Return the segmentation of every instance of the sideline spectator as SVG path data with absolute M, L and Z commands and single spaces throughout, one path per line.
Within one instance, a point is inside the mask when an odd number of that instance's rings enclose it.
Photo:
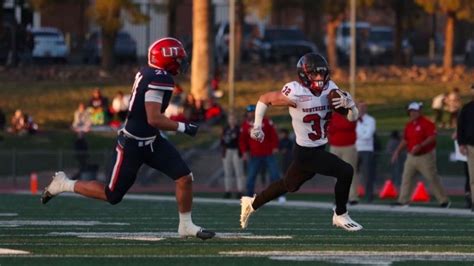
M 435 122 L 437 126 L 443 128 L 445 127 L 445 123 L 443 119 L 443 111 L 445 106 L 445 101 L 447 94 L 448 93 L 443 93 L 434 97 L 432 101 L 432 108 L 434 112 L 435 116 Z
M 74 118 L 72 126 L 72 129 L 79 134 L 81 134 L 89 132 L 91 128 L 91 124 L 90 113 L 86 110 L 85 105 L 82 101 L 78 106 L 74 113 Z
M 456 127 L 457 119 L 458 114 L 461 107 L 462 107 L 462 103 L 459 91 L 459 88 L 455 87 L 447 96 L 445 102 L 446 100 L 446 108 L 449 113 L 449 118 L 448 127 L 450 128 L 454 128 Z
M 241 126 L 239 140 L 239 144 L 244 160 L 248 160 L 247 187 L 247 196 L 254 196 L 255 182 L 256 177 L 263 165 L 265 165 L 270 173 L 270 178 L 273 183 L 281 177 L 278 169 L 278 165 L 274 154 L 278 152 L 278 145 L 279 143 L 277 133 L 272 121 L 267 118 L 263 118 L 262 129 L 265 135 L 265 139 L 261 142 L 255 140 L 250 137 L 250 130 L 252 129 L 255 116 L 255 105 L 249 105 L 246 109 L 246 119 Z M 284 202 L 284 198 L 280 198 L 279 201 Z
M 361 100 L 358 105 L 360 116 L 357 122 L 356 131 L 357 135 L 356 144 L 356 149 L 358 153 L 358 171 L 365 180 L 366 183 L 365 190 L 366 199 L 369 203 L 373 201 L 373 197 L 374 185 L 376 177 L 376 167 L 374 137 L 376 130 L 376 122 L 374 118 L 367 113 L 367 103 Z
M 405 206 L 409 204 L 410 198 L 410 194 L 413 190 L 414 180 L 416 173 L 419 172 L 426 178 L 431 188 L 434 195 L 442 208 L 449 208 L 451 203 L 444 190 L 441 184 L 441 179 L 437 172 L 436 157 L 435 151 L 436 143 L 436 127 L 434 123 L 421 114 L 422 103 L 414 102 L 409 104 L 407 109 L 410 121 L 406 124 L 404 132 L 404 138 L 392 155 L 391 162 L 394 163 L 402 150 L 406 148 L 408 152 L 407 158 L 404 165 L 404 169 L 402 179 L 402 183 L 398 200 L 394 205 Z
M 228 118 L 228 123 L 223 129 L 221 137 L 222 159 L 224 171 L 224 181 L 225 191 L 224 198 L 231 198 L 231 192 L 233 189 L 233 184 L 234 180 L 237 187 L 237 191 L 236 198 L 240 199 L 243 195 L 244 186 L 245 182 L 245 177 L 243 169 L 243 164 L 240 151 L 239 150 L 239 142 L 240 128 L 234 115 L 230 114 Z
M 207 103 L 206 105 L 205 112 L 205 121 L 210 125 L 214 125 L 218 123 L 223 120 L 224 116 L 224 111 L 220 105 L 214 99 L 210 98 Z
M 26 132 L 26 124 L 25 117 L 21 109 L 17 109 L 12 117 L 10 121 L 10 127 L 8 131 L 11 133 L 20 135 L 24 135 Z
M 91 119 L 92 125 L 103 125 L 105 124 L 107 119 L 108 119 L 108 100 L 106 97 L 102 96 L 101 92 L 99 88 L 95 88 L 92 93 L 92 97 L 89 101 L 89 107 L 91 107 Z
M 124 96 L 123 92 L 119 91 L 115 96 L 112 101 L 112 103 L 111 110 L 113 114 L 116 114 L 120 122 L 124 122 L 126 118 L 128 110 L 130 97 L 128 96 Z
M 405 161 L 406 157 L 406 153 L 403 151 L 394 162 L 390 164 L 390 170 L 392 182 L 396 185 L 397 188 L 399 188 L 401 184 L 401 175 L 403 171 L 403 165 Z M 398 130 L 393 130 L 390 134 L 389 140 L 388 141 L 386 145 L 386 153 L 391 155 L 396 150 L 399 145 L 401 141 L 400 135 Z
M 359 181 L 356 175 L 357 169 L 357 151 L 355 146 L 356 138 L 356 122 L 351 122 L 344 116 L 336 112 L 332 112 L 332 118 L 330 121 L 328 128 L 328 139 L 330 146 L 330 152 L 334 154 L 344 161 L 350 164 L 354 168 L 354 173 L 351 184 L 348 204 L 353 205 L 358 204 L 359 199 L 357 190 Z
M 471 209 L 474 213 L 474 84 L 473 84 L 470 91 L 471 95 L 471 101 L 464 105 L 461 110 L 459 116 L 457 124 L 457 138 L 459 145 L 460 152 L 467 157 L 468 165 L 470 180 L 471 202 Z

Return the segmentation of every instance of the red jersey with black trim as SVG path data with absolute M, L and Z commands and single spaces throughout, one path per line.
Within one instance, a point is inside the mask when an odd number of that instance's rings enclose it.
M 174 86 L 174 81 L 171 75 L 164 70 L 145 66 L 136 74 L 134 83 L 132 89 L 128 113 L 124 128 L 128 134 L 141 138 L 148 138 L 153 137 L 159 134 L 159 130 L 148 124 L 147 116 L 145 108 L 145 93 L 149 90 L 158 90 L 163 92 L 161 108 L 160 112 L 164 113 L 169 104 Z
M 407 123 L 404 132 L 404 138 L 407 144 L 407 151 L 410 152 L 412 151 L 413 147 L 420 144 L 429 137 L 434 136 L 437 134 L 436 128 L 435 124 L 424 116 L 421 116 L 415 120 L 411 121 Z M 429 145 L 422 147 L 419 154 L 424 154 L 429 152 L 433 150 L 436 146 L 436 142 L 434 142 Z

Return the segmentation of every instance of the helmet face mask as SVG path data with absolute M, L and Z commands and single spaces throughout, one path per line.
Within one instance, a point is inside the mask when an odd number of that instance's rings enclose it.
M 301 57 L 298 62 L 297 67 L 298 76 L 302 84 L 308 88 L 312 91 L 316 93 L 320 93 L 329 81 L 330 77 L 330 72 L 328 64 L 326 60 L 321 55 L 313 53 L 308 53 Z
M 186 58 L 188 57 L 181 42 L 174 38 L 162 38 L 153 43 L 149 48 L 148 53 L 148 65 L 155 68 L 162 69 L 172 74 L 172 75 L 176 75 L 180 73 L 184 73 L 188 66 Z

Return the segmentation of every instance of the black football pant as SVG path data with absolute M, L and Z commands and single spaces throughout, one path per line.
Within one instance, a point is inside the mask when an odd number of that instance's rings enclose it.
M 336 213 L 339 215 L 346 212 L 346 206 L 348 199 L 351 182 L 352 182 L 353 170 L 352 166 L 333 154 L 325 150 L 325 146 L 313 147 L 303 147 L 295 144 L 294 151 L 294 155 L 293 160 L 284 178 L 273 183 L 258 195 L 252 205 L 254 209 L 256 209 L 268 202 L 282 195 L 287 192 L 296 192 L 304 182 L 310 179 L 316 174 L 320 174 L 328 176 L 332 176 L 337 178 L 335 189 Z
M 151 142 L 137 140 L 121 134 L 118 137 L 117 144 L 113 156 L 113 163 L 108 171 L 108 175 L 110 180 L 105 190 L 108 202 L 112 204 L 118 204 L 126 193 L 135 182 L 139 168 L 145 164 L 165 174 L 174 180 L 190 174 L 191 172 L 179 153 L 172 144 L 160 136 L 157 136 L 155 140 Z

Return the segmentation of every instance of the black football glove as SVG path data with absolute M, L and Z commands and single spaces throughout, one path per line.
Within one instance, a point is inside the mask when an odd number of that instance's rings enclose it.
M 190 136 L 194 137 L 196 135 L 199 128 L 199 126 L 195 124 L 191 123 L 185 123 L 185 128 L 184 133 Z

